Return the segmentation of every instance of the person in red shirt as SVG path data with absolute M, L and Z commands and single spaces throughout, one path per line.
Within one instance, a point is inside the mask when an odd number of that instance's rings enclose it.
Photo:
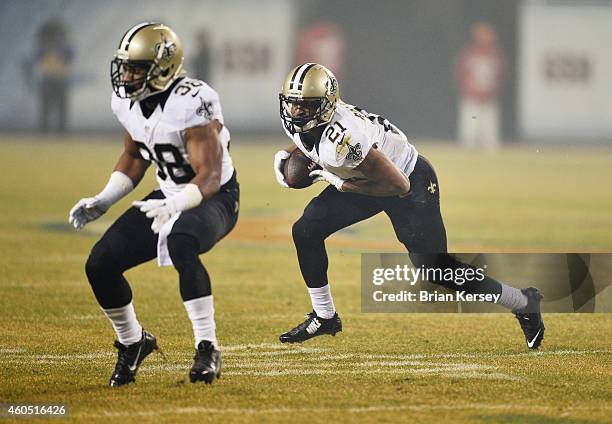
M 470 148 L 481 147 L 491 150 L 499 147 L 499 108 L 498 101 L 503 70 L 503 56 L 497 44 L 495 32 L 491 26 L 480 22 L 472 27 L 472 42 L 465 46 L 461 53 L 456 70 L 460 96 L 459 113 L 459 137 L 463 145 Z

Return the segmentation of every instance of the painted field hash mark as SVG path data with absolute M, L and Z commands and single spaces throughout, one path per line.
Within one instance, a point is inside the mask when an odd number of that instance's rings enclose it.
M 248 346 L 248 352 L 241 349 L 230 349 L 230 354 L 226 364 L 224 374 L 228 376 L 248 376 L 271 377 L 296 376 L 333 375 L 414 375 L 418 376 L 435 375 L 443 377 L 512 380 L 520 380 L 520 377 L 509 375 L 499 372 L 496 366 L 462 362 L 449 362 L 414 360 L 403 360 L 400 354 L 391 361 L 386 358 L 375 360 L 366 354 L 352 353 L 335 355 L 331 353 L 331 349 L 311 349 L 298 346 L 278 349 L 278 344 L 270 351 L 270 345 L 262 345 Z
M 268 377 L 334 375 L 391 375 L 434 376 L 451 378 L 521 381 L 522 377 L 501 372 L 498 366 L 473 362 L 469 359 L 480 361 L 504 357 L 576 356 L 594 354 L 611 354 L 612 350 L 577 351 L 571 350 L 513 353 L 413 354 L 334 353 L 332 348 L 312 348 L 300 346 L 287 346 L 269 343 L 222 346 L 225 376 L 245 376 Z M 6 366 L 31 363 L 64 365 L 85 362 L 95 359 L 102 359 L 111 362 L 115 354 L 110 351 L 106 352 L 47 354 L 34 354 L 22 349 L 8 348 L 0 348 L 0 364 Z M 190 366 L 190 361 L 183 352 L 167 352 L 171 361 L 162 363 L 149 361 L 142 366 L 141 373 L 149 374 L 185 372 Z

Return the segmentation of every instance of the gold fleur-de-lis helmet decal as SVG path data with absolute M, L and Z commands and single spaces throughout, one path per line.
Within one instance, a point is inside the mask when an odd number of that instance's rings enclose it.
M 338 84 L 336 79 L 334 78 L 336 77 L 330 77 L 325 83 L 328 95 L 334 95 L 336 92 L 338 88 Z
M 155 48 L 157 52 L 157 58 L 160 64 L 163 65 L 171 61 L 176 51 L 176 45 L 173 40 L 168 41 L 164 36 L 164 34 L 161 34 L 161 42 L 156 44 Z

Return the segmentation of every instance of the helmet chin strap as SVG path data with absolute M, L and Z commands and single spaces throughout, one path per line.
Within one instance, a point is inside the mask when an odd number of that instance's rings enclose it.
M 130 100 L 137 101 L 142 101 L 147 99 L 148 98 L 165 90 L 156 90 L 152 87 L 149 85 L 148 81 L 144 81 L 144 88 L 141 93 L 136 96 Z
M 150 85 L 146 82 L 146 86 L 145 93 L 144 97 L 140 98 L 139 101 L 143 100 L 153 95 L 161 93 L 165 91 L 175 83 L 179 79 L 186 76 L 186 70 L 182 70 L 176 74 L 172 79 L 168 81 L 164 88 L 160 89 L 156 89 Z
M 150 86 L 146 85 L 145 89 L 137 95 L 129 98 L 133 101 L 142 101 L 156 93 L 151 91 Z

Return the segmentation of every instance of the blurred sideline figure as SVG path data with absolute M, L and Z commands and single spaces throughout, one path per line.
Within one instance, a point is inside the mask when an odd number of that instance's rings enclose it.
M 202 29 L 197 32 L 195 39 L 196 49 L 192 60 L 193 76 L 200 80 L 205 81 L 210 84 L 211 82 L 211 60 L 212 58 L 209 33 L 204 29 Z
M 459 110 L 459 137 L 462 144 L 468 148 L 483 148 L 492 151 L 500 146 L 499 133 L 499 110 L 498 99 L 503 68 L 503 57 L 497 45 L 495 32 L 491 26 L 480 22 L 472 27 L 472 41 L 463 50 L 460 55 L 456 71 L 460 97 Z
M 128 210 L 115 221 L 93 248 L 86 264 L 86 273 L 97 300 L 117 334 L 118 359 L 110 380 L 110 386 L 121 386 L 133 382 L 140 363 L 157 347 L 156 338 L 140 326 L 133 309 L 131 288 L 122 273 L 157 257 L 159 266 L 174 265 L 179 275 L 180 294 L 194 331 L 196 354 L 189 375 L 191 382 L 202 381 L 210 383 L 221 373 L 221 361 L 215 329 L 213 300 L 209 275 L 199 258 L 200 254 L 208 251 L 235 226 L 238 216 L 239 188 L 229 152 L 230 134 L 224 123 L 218 94 L 205 82 L 187 77 L 183 73 L 183 50 L 179 37 L 168 27 L 158 23 L 143 23 L 133 27 L 122 37 L 111 65 L 112 97 L 112 110 L 125 128 L 124 150 L 105 188 L 94 197 L 81 199 L 70 211 L 69 220 L 77 229 L 98 218 L 140 182 L 152 161 L 157 165 L 157 180 L 160 186 Z
M 345 36 L 341 28 L 333 24 L 325 22 L 318 22 L 308 27 L 299 33 L 297 37 L 295 58 L 297 63 L 313 62 L 320 63 L 325 63 L 330 70 L 341 79 L 345 61 L 345 51 L 346 45 Z
M 68 99 L 69 81 L 73 56 L 73 52 L 69 42 L 67 29 L 62 22 L 55 20 L 49 20 L 42 25 L 36 34 L 36 50 L 34 59 L 36 76 L 39 94 L 39 130 L 45 132 L 51 130 L 62 132 L 66 131 L 68 119 Z
M 443 269 L 445 275 L 467 275 L 471 267 L 458 261 L 447 253 L 447 237 L 440 209 L 440 187 L 435 171 L 427 159 L 420 155 L 401 130 L 385 118 L 344 102 L 340 99 L 338 82 L 330 70 L 319 64 L 305 63 L 290 71 L 279 94 L 281 120 L 287 136 L 293 141 L 293 145 L 275 154 L 274 169 L 279 185 L 288 187 L 283 171 L 285 162 L 296 148 L 322 168 L 311 172 L 310 176 L 329 185 L 305 207 L 303 214 L 293 225 L 292 232 L 301 272 L 308 289 L 313 308 L 304 321 L 280 336 L 282 343 L 297 343 L 325 334 L 334 335 L 342 330 L 342 324 L 333 301 L 327 275 L 328 259 L 324 241 L 331 234 L 383 212 L 389 217 L 398 239 L 408 249 L 414 268 Z M 541 294 L 537 288 L 517 289 L 488 277 L 462 282 L 436 274 L 430 281 L 454 291 L 484 295 L 514 313 L 520 324 L 529 348 L 537 350 L 544 336 L 544 327 L 540 312 Z

